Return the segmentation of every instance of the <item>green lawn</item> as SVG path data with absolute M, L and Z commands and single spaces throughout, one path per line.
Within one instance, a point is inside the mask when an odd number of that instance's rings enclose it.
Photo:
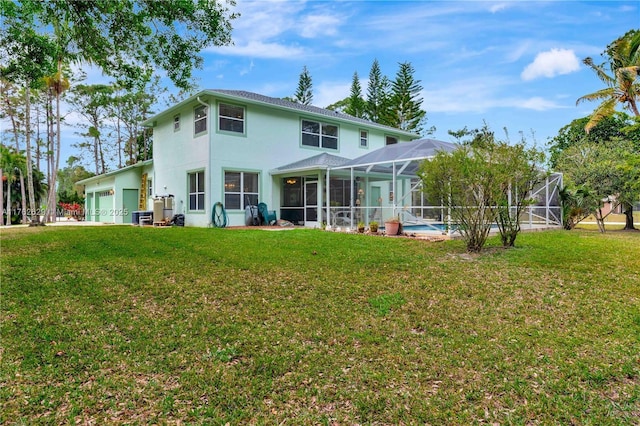
M 466 255 L 462 241 L 433 242 L 306 230 L 280 231 L 177 228 L 163 229 L 116 227 L 45 227 L 1 231 L 1 313 L 0 424 L 140 423 L 273 424 L 397 424 L 632 425 L 640 422 L 640 232 L 548 231 L 520 235 L 515 249 L 501 250 L 495 237 L 482 255 Z

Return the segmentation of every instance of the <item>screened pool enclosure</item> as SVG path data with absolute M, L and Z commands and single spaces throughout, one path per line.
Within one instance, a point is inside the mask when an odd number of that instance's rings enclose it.
M 432 157 L 440 150 L 450 152 L 456 149 L 457 145 L 451 143 L 429 139 L 422 139 L 415 141 L 387 146 L 352 160 L 333 158 L 333 165 L 327 165 L 324 175 L 324 194 L 317 197 L 322 208 L 317 219 L 326 223 L 329 228 L 354 229 L 360 221 L 367 225 L 372 221 L 377 221 L 382 227 L 385 220 L 398 217 L 407 230 L 434 231 L 442 232 L 443 229 L 452 229 L 450 213 L 442 203 L 428 199 L 430 195 L 423 192 L 417 172 L 421 162 Z M 528 196 L 534 201 L 519 218 L 522 228 L 551 227 L 562 225 L 561 205 L 558 192 L 562 185 L 562 174 L 550 173 Z M 517 203 L 518 194 L 512 193 L 509 197 L 510 207 Z

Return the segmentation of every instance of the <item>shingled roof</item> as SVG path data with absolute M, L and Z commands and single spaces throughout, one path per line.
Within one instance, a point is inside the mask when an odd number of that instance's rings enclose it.
M 287 172 L 309 170 L 325 169 L 343 165 L 350 161 L 348 158 L 326 153 L 322 153 L 317 155 L 294 162 L 274 169 L 271 173 L 276 174 Z
M 379 128 L 387 133 L 403 135 L 418 138 L 418 134 L 373 122 L 368 120 L 331 110 L 311 105 L 306 105 L 289 101 L 285 99 L 266 96 L 252 92 L 241 90 L 217 89 L 208 89 L 200 92 L 145 121 L 143 125 L 155 125 L 155 121 L 161 116 L 165 115 L 187 103 L 192 102 L 200 97 L 211 96 L 237 100 L 242 100 L 256 104 L 261 104 L 287 110 L 310 114 L 316 116 L 322 116 L 336 120 L 358 124 L 370 127 Z
M 322 115 L 329 117 L 355 122 L 368 125 L 380 125 L 371 121 L 335 111 L 310 105 L 301 104 L 284 99 L 271 97 L 251 92 L 239 90 L 212 89 L 211 92 L 242 98 L 253 101 L 305 112 Z M 399 130 L 394 128 L 393 128 L 393 130 Z

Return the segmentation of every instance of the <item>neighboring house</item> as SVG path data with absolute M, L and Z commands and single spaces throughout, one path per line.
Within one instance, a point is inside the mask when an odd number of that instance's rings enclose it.
M 245 206 L 265 202 L 271 210 L 276 210 L 278 219 L 284 219 L 304 226 L 317 226 L 325 220 L 327 169 L 345 164 L 350 160 L 385 146 L 417 139 L 419 135 L 318 107 L 308 106 L 244 91 L 228 90 L 205 90 L 145 121 L 142 125 L 153 128 L 153 161 L 148 161 L 78 182 L 85 185 L 87 221 L 131 223 L 131 210 L 152 210 L 152 197 L 173 196 L 173 213 L 184 214 L 186 226 L 211 226 L 214 203 L 221 202 L 226 210 L 230 225 L 245 225 Z M 331 185 L 330 206 L 349 206 L 353 197 L 353 177 L 345 172 L 330 174 Z

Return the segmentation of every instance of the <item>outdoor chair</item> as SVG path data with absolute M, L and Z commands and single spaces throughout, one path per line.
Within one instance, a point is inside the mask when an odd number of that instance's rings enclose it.
M 332 214 L 332 224 L 335 226 L 347 227 L 351 227 L 354 225 L 353 221 L 351 217 L 351 212 L 348 210 L 340 210 L 342 211 L 337 211 Z
M 261 224 L 268 225 L 275 225 L 277 221 L 276 210 L 269 211 L 267 205 L 262 202 L 258 204 L 258 213 L 260 217 Z

